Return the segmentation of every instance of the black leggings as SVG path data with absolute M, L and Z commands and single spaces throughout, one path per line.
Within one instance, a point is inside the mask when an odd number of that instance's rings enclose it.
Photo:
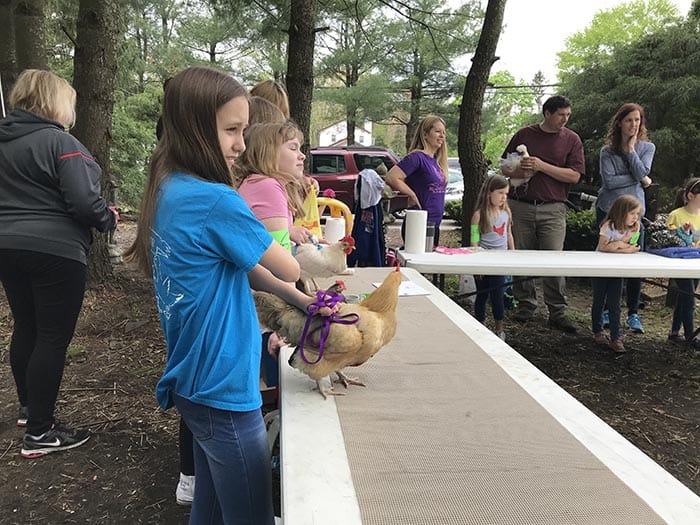
M 14 327 L 10 348 L 10 359 L 20 404 L 28 407 L 29 413 L 27 432 L 36 436 L 48 430 L 54 422 L 54 410 L 64 368 L 66 352 L 73 335 L 82 304 L 85 288 L 86 266 L 80 262 L 57 256 L 24 250 L 0 249 L 0 276 L 14 320 Z

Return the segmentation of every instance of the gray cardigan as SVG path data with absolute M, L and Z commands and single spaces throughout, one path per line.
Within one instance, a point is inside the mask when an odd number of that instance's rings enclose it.
M 634 151 L 628 154 L 620 154 L 612 151 L 609 146 L 604 146 L 600 153 L 600 173 L 602 181 L 602 185 L 598 193 L 597 207 L 607 213 L 615 199 L 622 195 L 632 195 L 638 198 L 642 204 L 642 213 L 645 213 L 645 201 L 643 188 L 640 182 L 642 178 L 649 175 L 655 152 L 655 145 L 650 142 L 636 142 Z

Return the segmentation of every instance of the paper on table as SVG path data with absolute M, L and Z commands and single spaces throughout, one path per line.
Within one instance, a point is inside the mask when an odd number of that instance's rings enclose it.
M 402 281 L 399 288 L 399 296 L 408 296 L 427 295 L 431 293 L 418 285 L 410 281 Z M 373 286 L 377 288 L 383 283 L 381 282 L 372 282 Z

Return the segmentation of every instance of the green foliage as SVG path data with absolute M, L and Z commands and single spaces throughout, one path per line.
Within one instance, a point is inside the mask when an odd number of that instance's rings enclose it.
M 563 250 L 590 251 L 595 250 L 598 242 L 598 232 L 595 226 L 595 209 L 591 209 L 578 211 L 568 210 L 566 219 L 567 225 L 567 231 Z
M 113 122 L 112 169 L 114 179 L 118 187 L 118 204 L 122 207 L 127 208 L 138 209 L 145 184 L 148 162 L 156 140 L 155 129 L 160 112 L 162 89 L 156 86 L 147 88 L 145 92 L 131 96 L 115 104 Z
M 584 71 L 594 65 L 604 65 L 610 63 L 615 50 L 637 41 L 644 36 L 654 34 L 672 23 L 680 21 L 678 11 L 670 0 L 632 0 L 607 10 L 596 12 L 590 25 L 585 29 L 572 35 L 567 39 L 564 51 L 558 53 L 558 64 L 560 81 L 564 81 Z
M 494 89 L 486 94 L 482 111 L 482 139 L 484 143 L 484 158 L 491 161 L 493 167 L 498 167 L 501 156 L 510 139 L 519 128 L 538 121 L 540 116 L 534 112 L 537 103 L 536 93 L 531 90 L 511 89 Z M 491 75 L 489 81 L 495 86 L 515 86 L 516 82 L 513 76 L 507 71 L 498 71 Z M 543 79 L 541 74 L 532 81 L 541 83 Z M 516 85 L 526 85 L 525 81 L 521 80 Z
M 458 226 L 463 227 L 462 203 L 457 201 L 452 201 L 445 204 L 445 215 L 450 219 L 454 220 Z
M 634 100 L 645 108 L 650 139 L 657 145 L 651 176 L 654 181 L 666 187 L 676 186 L 693 173 L 700 173 L 700 96 L 700 29 L 697 21 L 690 20 L 659 31 L 625 47 L 619 47 L 612 53 L 610 61 L 604 65 L 593 65 L 584 69 L 583 73 L 569 79 L 564 83 L 562 91 L 572 99 L 574 106 L 570 125 L 584 140 L 588 176 L 595 177 L 598 173 L 599 150 L 604 142 L 611 117 L 622 103 Z

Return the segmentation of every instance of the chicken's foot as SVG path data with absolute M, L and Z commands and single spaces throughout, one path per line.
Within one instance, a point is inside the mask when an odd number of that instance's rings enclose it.
M 337 383 L 338 382 L 342 383 L 345 388 L 347 389 L 349 385 L 354 385 L 359 386 L 366 387 L 366 385 L 360 381 L 358 377 L 350 377 L 346 375 L 340 371 L 336 371 L 335 373 L 338 377 Z
M 319 379 L 316 383 L 318 391 L 322 395 L 324 399 L 327 399 L 329 395 L 334 396 L 343 396 L 347 393 L 335 391 L 332 385 L 328 388 L 321 385 L 321 381 Z

